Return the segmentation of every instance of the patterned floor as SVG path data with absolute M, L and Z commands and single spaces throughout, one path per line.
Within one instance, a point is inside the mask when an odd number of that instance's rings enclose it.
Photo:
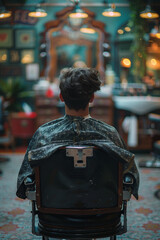
M 18 172 L 23 156 L 22 154 L 9 154 L 10 160 L 6 162 L 0 164 L 0 168 L 3 172 L 0 178 L 0 239 L 11 240 L 31 240 L 37 240 L 42 238 L 34 236 L 31 233 L 31 205 L 28 200 L 21 200 L 15 196 L 16 188 L 16 180 Z M 140 169 L 141 182 L 140 183 L 140 197 L 138 201 L 132 199 L 128 204 L 128 232 L 122 236 L 117 237 L 119 240 L 123 239 L 138 240 L 160 240 L 160 201 L 154 197 L 154 193 L 158 187 L 160 187 L 160 169 Z M 147 157 L 150 158 L 149 154 Z

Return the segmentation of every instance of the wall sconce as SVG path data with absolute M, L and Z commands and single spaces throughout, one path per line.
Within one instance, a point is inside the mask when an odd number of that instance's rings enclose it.
M 130 68 L 131 66 L 131 62 L 129 58 L 122 58 L 120 64 L 121 62 L 121 66 L 126 68 Z
M 106 42 L 102 44 L 105 49 L 110 49 L 110 47 L 109 43 Z
M 103 54 L 104 57 L 107 58 L 111 57 L 111 53 L 107 51 L 104 51 Z
M 157 26 L 155 26 L 151 31 L 150 36 L 156 38 L 160 39 L 160 28 Z
M 152 10 L 151 11 L 151 6 L 149 5 L 147 5 L 144 11 L 141 12 L 140 15 L 141 18 L 150 19 L 158 18 L 159 16 L 159 14 L 155 12 Z
M 159 70 L 160 68 L 160 61 L 158 59 L 154 58 L 149 58 L 146 63 L 147 67 L 153 70 Z
M 5 9 L 1 9 L 0 12 L 0 19 L 9 18 L 11 15 L 11 11 L 9 11 L 4 8 Z
M 36 9 L 35 10 L 35 11 L 28 12 L 30 13 L 28 15 L 31 17 L 35 17 L 39 18 L 42 17 L 46 17 L 47 16 L 47 12 L 39 6 L 41 5 L 39 4 L 38 4 Z
M 124 28 L 126 32 L 130 32 L 131 30 L 131 28 L 127 26 Z
M 75 3 L 74 9 L 69 15 L 70 18 L 78 19 L 76 18 L 81 19 L 89 17 L 88 16 L 88 14 L 86 13 L 80 8 L 79 3 L 80 1 L 79 0 L 75 0 L 74 4 Z
M 124 32 L 124 30 L 122 29 L 118 29 L 117 32 L 118 34 L 122 35 Z
M 121 15 L 121 13 L 117 11 L 115 11 L 115 7 L 116 9 L 115 4 L 112 4 L 111 7 L 110 7 L 106 9 L 102 12 L 102 15 L 106 17 L 120 17 Z

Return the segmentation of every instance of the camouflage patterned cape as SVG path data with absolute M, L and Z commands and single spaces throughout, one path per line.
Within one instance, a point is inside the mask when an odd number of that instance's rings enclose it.
M 137 200 L 138 198 L 139 178 L 139 174 L 134 159 L 134 154 L 133 154 L 127 150 L 123 141 L 115 128 L 101 121 L 92 118 L 74 117 L 76 116 L 65 115 L 64 117 L 54 120 L 43 125 L 36 131 L 32 138 L 30 142 L 23 161 L 18 175 L 17 184 L 17 190 L 16 195 L 21 198 L 25 199 L 26 197 L 25 193 L 26 189 L 24 183 L 25 177 L 32 176 L 34 179 L 34 173 L 29 163 L 29 157 L 33 159 L 44 159 L 48 157 L 60 147 L 64 146 L 73 145 L 92 145 L 100 147 L 104 150 L 121 160 L 123 164 L 123 170 L 124 174 L 129 173 L 135 178 L 132 195 L 133 194 Z

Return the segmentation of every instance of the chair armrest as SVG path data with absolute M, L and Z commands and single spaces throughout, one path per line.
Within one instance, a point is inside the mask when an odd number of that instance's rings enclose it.
M 128 185 L 129 186 L 133 185 L 134 181 L 134 179 L 130 174 L 126 174 L 123 179 L 123 184 L 127 186 Z
M 24 185 L 28 187 L 29 186 L 33 186 L 35 183 L 35 181 L 30 177 L 26 177 L 24 181 Z
M 26 191 L 26 195 L 27 199 L 32 200 L 30 201 L 35 201 L 36 199 L 36 191 L 31 191 L 27 189 Z
M 123 200 L 125 200 L 129 201 L 131 197 L 133 184 L 134 184 L 134 179 L 132 175 L 128 174 L 126 174 L 123 179 Z
M 25 178 L 24 183 L 24 184 L 26 187 L 26 195 L 27 199 L 32 200 L 36 200 L 36 195 L 35 186 L 35 182 L 32 178 L 29 177 Z

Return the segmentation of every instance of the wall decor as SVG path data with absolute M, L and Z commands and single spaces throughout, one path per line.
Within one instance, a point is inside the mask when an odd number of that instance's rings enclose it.
M 32 64 L 27 64 L 26 67 L 26 80 L 32 80 L 30 81 L 34 80 L 38 80 L 39 78 L 39 64 L 38 63 L 34 63 Z
M 8 18 L 4 18 L 0 19 L 0 25 L 9 24 L 19 24 L 32 25 L 36 24 L 39 20 L 38 18 L 28 16 L 28 14 L 30 11 L 31 10 L 17 9 L 12 9 L 12 16 Z
M 35 30 L 33 29 L 18 29 L 17 31 L 16 29 L 15 36 L 15 44 L 16 48 L 33 48 L 35 45 Z
M 12 63 L 21 61 L 20 60 L 20 55 L 18 50 L 10 50 L 10 62 Z
M 25 64 L 34 62 L 34 50 L 22 50 L 21 53 L 21 63 Z
M 5 65 L 7 64 L 3 65 L 1 63 L 0 68 L 0 77 L 8 77 L 13 76 L 11 77 L 18 76 L 22 76 L 23 72 L 22 66 L 14 65 L 16 64 L 12 65 L 7 65 L 9 64 Z
M 2 28 L 0 30 L 0 47 L 12 47 L 13 45 L 13 33 L 12 29 L 8 29 Z
M 1 49 L 0 52 L 0 63 L 7 62 L 7 58 L 8 58 L 7 54 L 7 50 L 5 49 Z

